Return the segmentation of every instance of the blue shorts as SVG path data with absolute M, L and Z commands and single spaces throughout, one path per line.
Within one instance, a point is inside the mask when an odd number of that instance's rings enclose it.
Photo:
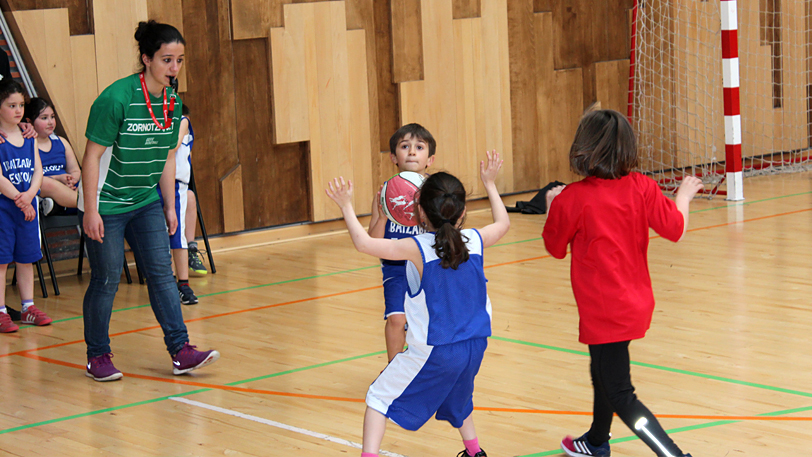
M 393 314 L 405 314 L 404 302 L 408 287 L 405 265 L 401 266 L 397 265 L 382 265 L 383 281 L 383 285 L 385 304 L 385 309 L 384 320 Z
M 407 350 L 396 355 L 370 387 L 366 396 L 366 404 L 405 429 L 413 431 L 417 430 L 435 414 L 436 419 L 448 421 L 454 428 L 460 428 L 464 420 L 473 412 L 473 401 L 474 379 L 479 370 L 487 344 L 487 338 L 480 338 L 439 346 L 410 345 Z
M 0 201 L 0 264 L 8 264 L 15 262 L 23 264 L 36 262 L 42 258 L 40 238 L 37 202 L 32 202 L 37 214 L 33 221 L 26 221 L 23 212 L 9 199 L 4 196 L 0 196 L 4 201 Z
M 170 236 L 170 249 L 184 249 L 188 248 L 187 240 L 185 234 L 186 225 L 185 221 L 185 217 L 187 209 L 187 196 L 188 184 L 175 180 L 175 211 L 178 222 L 178 227 L 174 234 Z M 157 188 L 158 194 L 161 199 L 161 205 L 163 205 L 163 200 L 159 185 Z

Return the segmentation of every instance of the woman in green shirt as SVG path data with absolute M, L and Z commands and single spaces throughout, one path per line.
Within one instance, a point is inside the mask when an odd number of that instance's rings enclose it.
M 106 88 L 92 105 L 86 130 L 87 144 L 83 162 L 83 178 L 79 196 L 80 219 L 84 233 L 88 238 L 87 249 L 92 275 L 83 303 L 85 341 L 87 345 L 87 376 L 97 381 L 119 380 L 123 374 L 112 365 L 109 332 L 109 324 L 123 264 L 125 233 L 146 280 L 152 309 L 164 333 L 164 341 L 173 360 L 173 374 L 180 375 L 213 362 L 220 356 L 217 351 L 198 351 L 190 344 L 171 267 L 169 236 L 178 228 L 174 208 L 174 150 L 177 146 L 181 112 L 181 100 L 170 86 L 179 73 L 184 59 L 185 41 L 177 29 L 170 25 L 150 21 L 139 23 L 136 33 L 143 71 L 118 80 Z M 166 197 L 162 208 L 155 187 L 159 184 Z

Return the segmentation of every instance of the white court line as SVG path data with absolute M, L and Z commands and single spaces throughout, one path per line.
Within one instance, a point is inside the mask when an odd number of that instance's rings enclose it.
M 362 444 L 316 432 L 288 425 L 282 423 L 259 417 L 199 402 L 178 397 L 170 397 L 169 399 L 175 401 L 237 417 L 257 422 L 297 433 L 343 445 L 358 449 L 362 449 Z M 405 457 L 405 456 L 387 451 L 381 450 L 380 455 L 391 457 Z

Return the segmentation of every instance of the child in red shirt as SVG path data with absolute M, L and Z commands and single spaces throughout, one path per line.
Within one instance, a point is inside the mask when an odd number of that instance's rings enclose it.
M 677 193 L 675 202 L 665 197 L 652 179 L 632 171 L 637 165 L 636 140 L 631 126 L 623 115 L 615 111 L 603 110 L 589 113 L 581 119 L 570 153 L 570 163 L 573 170 L 586 179 L 548 192 L 548 214 L 543 234 L 546 249 L 555 258 L 564 259 L 571 244 L 571 282 L 579 313 L 579 341 L 588 345 L 591 358 L 591 373 L 594 391 L 593 422 L 590 430 L 579 438 L 565 437 L 560 446 L 570 456 L 610 456 L 609 441 L 611 423 L 615 412 L 658 456 L 687 457 L 663 430 L 656 418 L 636 397 L 630 377 L 629 342 L 644 336 L 650 325 L 654 307 L 654 300 L 647 260 L 650 228 L 665 238 L 677 242 L 684 236 L 687 227 L 690 201 L 703 185 L 699 179 L 689 176 L 684 179 Z

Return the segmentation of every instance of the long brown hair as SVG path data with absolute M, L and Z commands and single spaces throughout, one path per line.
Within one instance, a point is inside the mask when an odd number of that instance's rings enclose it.
M 629 174 L 637 165 L 638 161 L 635 136 L 632 128 L 625 116 L 614 110 L 599 110 L 588 113 L 582 117 L 571 148 L 569 157 L 572 170 L 578 174 L 586 177 L 593 176 L 604 179 L 616 179 Z
M 418 202 L 431 226 L 435 228 L 435 242 L 432 246 L 440 259 L 442 267 L 456 269 L 462 263 L 468 260 L 469 254 L 465 244 L 467 242 L 458 227 L 464 220 L 466 193 L 463 185 L 456 177 L 444 172 L 438 172 L 430 176 L 421 187 L 418 196 Z

